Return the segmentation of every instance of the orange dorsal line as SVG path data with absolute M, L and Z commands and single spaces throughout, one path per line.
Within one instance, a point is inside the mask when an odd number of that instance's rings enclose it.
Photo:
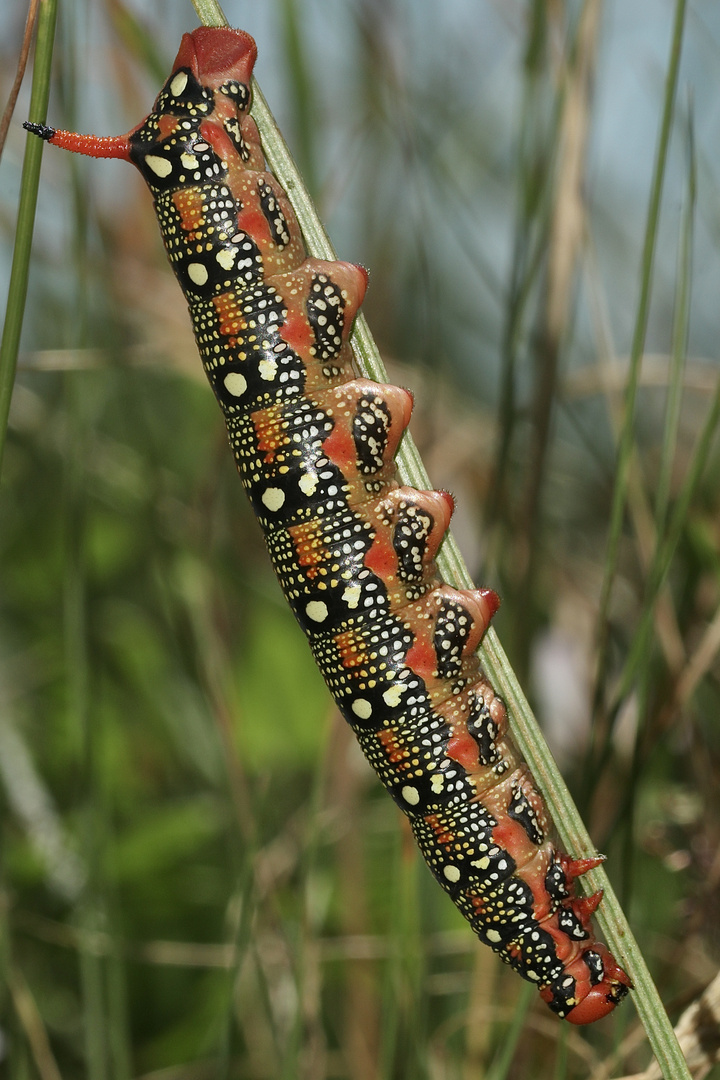
M 23 126 L 27 130 L 54 145 L 70 151 L 95 158 L 117 158 L 130 161 L 130 147 L 129 140 L 127 135 L 107 137 L 84 135 L 57 129 L 41 124 L 25 122 Z

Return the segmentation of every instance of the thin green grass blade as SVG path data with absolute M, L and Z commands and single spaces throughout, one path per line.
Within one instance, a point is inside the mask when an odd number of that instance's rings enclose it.
M 672 31 L 669 63 L 666 77 L 662 117 L 650 196 L 641 263 L 640 293 L 630 355 L 630 364 L 623 406 L 623 418 L 617 455 L 617 461 L 603 582 L 598 613 L 598 654 L 595 695 L 595 711 L 597 709 L 602 691 L 607 660 L 607 616 L 617 565 L 628 487 L 631 458 L 633 449 L 635 406 L 644 350 L 653 279 L 654 261 L 663 186 L 677 90 L 678 76 L 685 20 L 686 0 L 677 0 Z
M 123 44 L 129 54 L 137 57 L 158 84 L 162 85 L 166 75 L 166 61 L 156 39 L 142 22 L 125 4 L 117 2 L 109 6 L 109 14 L 112 20 L 114 33 Z
M 670 382 L 659 474 L 656 507 L 657 542 L 653 560 L 648 575 L 643 608 L 637 632 L 625 662 L 611 708 L 614 713 L 626 697 L 651 646 L 656 602 L 668 572 L 685 524 L 691 501 L 707 462 L 713 435 L 719 418 L 720 389 L 719 385 L 697 442 L 690 467 L 685 477 L 673 513 L 669 512 L 671 478 L 680 421 L 683 375 L 689 325 L 691 290 L 691 275 L 697 165 L 695 155 L 691 112 L 688 122 L 688 179 L 679 246 L 677 280 L 673 326 Z
M 296 132 L 297 157 L 306 185 L 311 192 L 317 192 L 319 188 L 317 173 L 314 133 L 316 129 L 317 104 L 314 97 L 313 84 L 302 36 L 302 14 L 297 0 L 281 0 L 280 15 L 285 53 L 283 62 L 287 72 L 288 83 L 291 88 L 290 99 L 293 110 L 292 129 Z
M 714 436 L 720 421 L 720 386 L 719 382 L 694 451 L 691 463 L 671 515 L 666 535 L 658 547 L 655 560 L 648 577 L 645 606 L 633 644 L 627 658 L 615 700 L 620 702 L 629 692 L 645 651 L 647 640 L 652 633 L 654 616 L 654 603 L 667 575 L 673 557 L 686 523 L 691 501 L 706 465 Z
M 499 434 L 495 459 L 494 476 L 488 514 L 491 526 L 496 525 L 502 514 L 502 507 L 507 498 L 506 486 L 511 451 L 517 420 L 516 384 L 520 345 L 523 336 L 529 301 L 543 264 L 550 218 L 551 161 L 559 128 L 559 93 L 554 104 L 554 118 L 551 124 L 544 123 L 541 85 L 546 63 L 546 43 L 549 32 L 547 5 L 535 1 L 530 6 L 523 69 L 524 76 L 518 137 L 517 168 L 519 179 L 516 195 L 515 229 L 501 350 L 502 367 L 499 412 Z
M 689 104 L 687 137 L 687 193 L 684 206 L 678 257 L 677 281 L 673 325 L 670 379 L 660 466 L 657 484 L 655 514 L 659 540 L 667 519 L 670 496 L 672 471 L 678 441 L 685 361 L 689 328 L 694 221 L 697 187 L 697 167 L 694 136 L 692 100 Z
M 488 1071 L 487 1080 L 506 1080 L 510 1070 L 524 1027 L 527 1015 L 535 1000 L 536 988 L 530 984 L 524 984 L 521 989 L 509 1029 L 506 1033 L 495 1060 Z
M 43 145 L 41 140 L 29 136 L 25 148 L 16 234 L 4 327 L 0 347 L 0 471 L 2 465 L 12 393 L 16 374 L 18 353 L 27 292 L 29 269 Z M 29 117 L 32 122 L 44 123 L 47 116 L 51 66 L 57 11 L 57 0 L 45 0 L 39 11 Z

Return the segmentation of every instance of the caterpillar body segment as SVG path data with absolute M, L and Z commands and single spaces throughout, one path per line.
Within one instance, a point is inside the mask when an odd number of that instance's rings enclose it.
M 241 30 L 201 28 L 183 37 L 175 65 L 149 116 L 124 137 L 101 139 L 28 124 L 33 133 L 60 147 L 94 156 L 116 156 L 135 163 L 151 190 L 168 257 L 187 300 L 203 365 L 225 418 L 237 469 L 261 525 L 278 578 L 335 701 L 385 787 L 406 815 L 431 871 L 482 940 L 538 989 L 554 1013 L 582 1025 L 606 1015 L 626 996 L 631 981 L 604 946 L 594 939 L 590 919 L 602 896 L 577 897 L 574 881 L 600 859 L 574 860 L 554 848 L 546 807 L 508 733 L 506 709 L 480 669 L 475 651 L 500 601 L 491 590 L 459 591 L 440 581 L 434 559 L 453 512 L 449 494 L 399 486 L 393 460 L 413 407 L 410 392 L 356 377 L 348 337 L 367 285 L 367 272 L 354 264 L 308 259 L 293 208 L 277 181 L 267 173 L 256 127 L 248 114 L 255 42 Z

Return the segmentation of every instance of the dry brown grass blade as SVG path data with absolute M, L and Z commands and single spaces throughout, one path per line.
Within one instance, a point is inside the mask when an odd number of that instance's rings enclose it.
M 8 986 L 19 1022 L 25 1033 L 40 1080 L 63 1080 L 51 1048 L 46 1028 L 32 993 L 19 969 L 13 965 L 8 970 Z

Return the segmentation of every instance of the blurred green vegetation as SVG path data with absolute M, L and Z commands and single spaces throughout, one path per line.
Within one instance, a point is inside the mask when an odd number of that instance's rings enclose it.
M 641 1071 L 649 1059 L 630 1004 L 592 1031 L 567 1030 L 476 940 L 421 863 L 406 829 L 337 716 L 271 572 L 258 529 L 237 482 L 219 413 L 201 374 L 182 298 L 169 274 L 146 191 L 122 164 L 81 161 L 45 150 L 30 289 L 0 495 L 0 801 L 0 1071 L 13 1080 L 196 1080 L 200 1078 L 393 1078 L 610 1077 Z M 267 6 L 226 3 L 226 15 L 258 37 L 260 81 L 297 154 L 342 257 L 366 263 L 372 272 L 366 311 L 395 379 L 417 393 L 413 430 L 434 481 L 457 495 L 456 534 L 478 579 L 503 593 L 497 629 L 545 724 L 674 1019 L 716 973 L 720 951 L 719 452 L 711 436 L 691 489 L 697 442 L 718 384 L 717 290 L 720 247 L 716 100 L 720 21 L 711 0 L 689 4 L 655 252 L 650 308 L 632 428 L 628 491 L 606 618 L 599 615 L 628 357 L 639 305 L 642 244 L 670 45 L 673 5 L 569 2 L 411 4 L 408 0 L 281 0 Z M 197 24 L 190 4 L 64 1 L 60 6 L 50 117 L 58 126 L 125 131 L 146 112 L 183 30 Z M 3 283 L 10 269 L 23 137 L 15 124 L 4 153 L 0 202 Z M 9 90 L 26 10 L 14 1 L 2 18 L 0 89 Z M 680 505 L 668 581 L 655 601 L 655 571 Z M 598 640 L 607 641 L 601 681 L 595 680 Z M 633 646 L 638 665 L 623 678 Z

